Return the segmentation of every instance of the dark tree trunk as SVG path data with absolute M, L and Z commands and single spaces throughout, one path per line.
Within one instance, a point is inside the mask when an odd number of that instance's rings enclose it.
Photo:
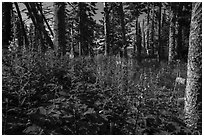
M 188 65 L 187 70 L 187 79 L 185 97 L 185 121 L 188 127 L 196 129 L 197 128 L 201 130 L 202 132 L 202 4 L 203 3 L 199 2 L 197 3 L 193 3 L 192 15 L 191 20 L 190 32 L 189 41 Z
M 152 24 L 151 29 L 151 41 L 150 46 L 151 44 L 150 48 L 151 46 L 151 55 L 154 55 L 154 3 L 152 3 L 152 22 L 151 26 Z
M 74 38 L 73 29 L 74 25 L 73 27 L 73 21 L 71 24 L 71 52 L 70 53 L 72 57 L 76 56 L 74 54 Z
M 12 3 L 10 2 L 3 2 L 2 5 L 2 49 L 6 49 L 7 50 L 11 40 L 12 40 L 12 30 L 11 32 L 12 26 L 11 22 L 12 14 Z
M 135 23 L 135 41 L 133 42 L 135 42 L 133 46 L 133 55 L 135 58 L 136 54 L 136 50 L 137 42 L 138 28 L 138 18 L 136 16 Z
M 142 24 L 142 29 L 143 41 L 143 46 L 146 50 L 146 46 L 145 43 L 146 45 L 145 38 L 145 31 L 144 18 Z
M 105 40 L 105 55 L 108 56 L 110 51 L 110 46 L 109 35 L 109 31 L 110 27 L 109 29 L 110 25 L 109 22 L 109 18 L 108 3 L 106 2 L 104 2 L 104 26 Z
M 25 43 L 24 42 L 25 46 L 29 46 L 28 45 L 28 40 L 27 35 L 25 29 L 24 23 L 22 19 L 21 13 L 20 12 L 19 7 L 17 3 L 18 2 L 14 2 L 14 4 L 16 8 L 19 19 L 21 26 L 22 33 L 24 37 Z M 29 47 L 25 47 L 27 48 Z
M 158 23 L 159 21 L 158 26 L 158 53 L 159 61 L 160 63 L 163 57 L 162 55 L 163 53 L 163 48 L 160 46 L 162 46 L 161 43 L 161 20 L 162 12 L 161 11 L 162 3 L 159 3 L 159 12 L 158 16 L 159 14 L 158 19 Z
M 66 41 L 65 32 L 66 34 L 65 30 L 66 26 L 65 28 L 65 3 L 63 2 L 55 2 L 54 5 L 54 19 L 55 17 L 54 22 L 55 20 L 54 25 L 54 32 L 55 34 L 54 43 L 56 47 L 56 52 L 57 50 L 58 57 L 64 56 L 66 53 Z
M 137 60 L 140 65 L 141 61 L 141 47 L 142 49 L 141 44 L 142 39 L 141 34 L 141 30 L 140 23 L 137 23 Z
M 90 52 L 89 51 L 91 38 L 90 37 L 90 33 L 92 33 L 89 29 L 88 18 L 87 11 L 88 13 L 88 8 L 87 4 L 83 2 L 79 2 L 78 7 L 79 5 L 79 10 L 78 14 L 79 18 L 79 42 L 80 40 L 79 45 L 79 51 L 80 51 L 79 53 L 84 56 L 88 56 Z
M 35 27 L 39 30 L 40 34 L 40 38 L 42 43 L 41 42 L 42 46 L 42 50 L 43 54 L 45 52 L 47 48 L 44 44 L 43 37 L 44 36 L 49 46 L 53 49 L 54 49 L 54 46 L 52 41 L 48 34 L 42 21 L 42 17 L 38 14 L 37 6 L 36 3 L 31 3 L 33 2 L 27 3 L 26 2 L 24 3 L 26 7 L 27 8 L 30 15 L 32 21 Z
M 125 28 L 124 16 L 123 5 L 121 1 L 119 6 L 120 6 L 119 10 L 120 8 L 120 15 L 121 21 L 122 35 L 122 41 L 123 45 L 122 43 L 123 47 L 123 56 L 127 59 L 128 58 L 127 51 L 127 45 L 128 47 L 126 40 L 126 35 L 125 37 L 126 33 Z
M 146 42 L 147 51 L 147 55 L 149 55 L 149 47 L 150 49 L 149 42 L 149 15 L 150 17 L 149 13 L 150 9 L 149 8 L 149 3 L 147 3 L 147 31 L 146 38 L 147 44 Z
M 43 18 L 49 30 L 51 35 L 54 36 L 54 34 L 46 18 L 43 13 L 42 8 L 40 4 L 37 4 L 37 7 L 41 14 L 41 15 Z

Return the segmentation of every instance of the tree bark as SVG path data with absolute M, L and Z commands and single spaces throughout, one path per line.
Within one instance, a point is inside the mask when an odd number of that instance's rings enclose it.
M 151 43 L 150 44 L 152 49 L 150 50 L 152 51 L 151 54 L 152 55 L 154 55 L 154 3 L 152 3 L 152 22 L 151 26 L 152 24 L 151 29 Z
M 124 51 L 123 56 L 127 59 L 128 58 L 127 51 L 127 45 L 128 47 L 126 40 L 126 35 L 125 37 L 126 33 L 125 28 L 124 16 L 123 5 L 121 1 L 119 6 L 120 6 L 119 10 L 120 9 L 121 25 L 122 31 L 122 41 L 123 45 L 122 43 L 123 47 L 123 53 Z
M 12 26 L 11 22 L 12 14 L 12 3 L 10 2 L 3 2 L 2 5 L 2 49 L 3 49 L 7 50 L 11 40 L 12 40 L 12 32 L 11 30 Z
M 144 20 L 143 18 L 142 25 L 142 29 L 143 41 L 143 47 L 146 49 L 145 34 L 145 29 Z
M 46 18 L 43 13 L 42 9 L 38 3 L 37 6 L 37 7 L 41 14 L 41 15 L 43 18 L 49 30 L 51 35 L 54 36 L 54 34 Z
M 25 43 L 24 42 L 25 46 L 28 46 L 28 39 L 26 33 L 24 24 L 22 18 L 19 8 L 18 4 L 16 3 L 18 2 L 14 2 L 14 4 L 16 8 L 18 16 L 20 21 L 22 32 L 24 37 Z
M 174 7 L 174 3 L 171 3 L 170 18 L 170 22 L 169 37 L 169 52 L 168 61 L 170 65 L 174 60 L 175 58 L 175 16 Z
M 149 3 L 147 3 L 147 31 L 146 38 L 147 44 L 146 42 L 147 51 L 147 55 L 149 55 L 149 10 L 150 12 L 149 7 Z
M 40 15 L 39 15 L 37 10 L 36 3 L 32 3 L 24 2 L 25 5 L 28 10 L 29 13 L 32 21 L 34 25 L 39 31 L 40 33 L 44 35 L 47 42 L 49 46 L 53 49 L 54 49 L 54 47 L 53 43 L 51 39 L 47 33 L 47 32 L 44 26 L 43 22 L 41 22 Z M 45 52 L 46 48 L 47 47 L 43 47 L 46 46 L 42 44 L 43 51 L 41 52 Z M 43 39 L 41 35 L 40 38 L 41 39 Z M 43 43 L 43 40 L 42 41 Z
M 187 79 L 185 97 L 185 121 L 188 127 L 191 128 L 195 128 L 202 129 L 202 4 L 203 3 L 199 2 L 198 3 L 194 3 L 193 5 L 190 30 L 189 43 L 188 63 L 187 72 Z M 198 113 L 201 112 L 201 114 Z
M 158 53 L 159 61 L 160 63 L 163 57 L 162 55 L 163 53 L 163 48 L 160 46 L 162 46 L 161 43 L 161 20 L 162 12 L 161 11 L 162 3 L 159 3 L 159 10 L 158 23 L 159 21 L 158 26 Z
M 104 2 L 104 27 L 105 41 L 105 56 L 108 56 L 110 51 L 110 47 L 109 34 L 109 26 L 110 28 L 109 19 L 108 4 L 107 2 Z
M 54 41 L 56 48 L 56 52 L 57 50 L 58 57 L 64 56 L 66 53 L 66 41 L 65 32 L 66 34 L 65 30 L 66 26 L 65 28 L 65 3 L 63 2 L 55 2 L 54 5 L 54 19 L 55 17 L 54 22 L 55 20 L 54 24 L 54 28 L 55 36 Z
M 141 62 L 141 48 L 142 50 L 141 43 L 142 39 L 141 34 L 141 29 L 140 24 L 137 20 L 138 24 L 137 22 L 137 38 L 136 36 L 137 42 L 137 60 L 140 65 Z
M 136 49 L 137 43 L 138 39 L 137 41 L 138 29 L 138 18 L 136 16 L 135 23 L 135 38 L 133 48 L 133 56 L 136 57 Z

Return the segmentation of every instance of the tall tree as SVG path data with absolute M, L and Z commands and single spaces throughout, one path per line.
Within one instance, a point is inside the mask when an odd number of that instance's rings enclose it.
M 149 40 L 149 22 L 150 14 L 149 16 L 150 12 L 149 5 L 150 5 L 148 1 L 147 6 L 147 26 L 146 24 L 147 28 L 146 40 L 147 42 L 146 41 L 147 52 L 148 56 L 149 54 L 149 47 L 150 49 Z
M 187 61 L 188 45 L 189 42 L 188 41 L 190 30 L 191 11 L 192 7 L 192 3 L 188 2 L 179 2 L 177 8 L 176 13 L 177 17 L 176 19 L 177 25 L 176 30 L 177 28 L 177 37 L 176 39 L 177 43 L 176 48 L 177 58 L 182 60 Z
M 137 45 L 136 43 L 137 47 L 137 60 L 140 64 L 141 62 L 141 53 L 142 45 L 141 47 L 142 38 L 140 23 L 137 23 L 137 36 L 136 34 L 137 40 Z
M 175 58 L 175 4 L 177 3 L 170 3 L 170 21 L 169 36 L 169 49 L 168 62 L 171 63 L 172 63 Z
M 16 8 L 18 16 L 21 26 L 22 33 L 24 37 L 24 42 L 25 46 L 28 46 L 28 40 L 25 29 L 25 25 L 22 18 L 19 7 L 17 3 L 18 2 L 14 2 L 14 4 Z
M 48 34 L 48 33 L 45 28 L 43 21 L 43 17 L 39 14 L 37 7 L 37 3 L 31 2 L 24 2 L 25 5 L 28 11 L 29 15 L 30 16 L 33 23 L 35 27 L 36 28 L 37 28 L 40 33 L 40 37 L 42 46 L 41 49 L 42 47 L 42 52 L 44 53 L 48 47 L 45 44 L 44 46 L 44 42 L 43 35 L 49 47 L 52 47 L 50 48 L 54 49 L 54 46 L 52 41 Z
M 92 52 L 92 48 L 94 37 L 93 39 L 95 26 L 96 22 L 93 19 L 94 14 L 96 14 L 95 9 L 96 11 L 95 5 L 97 3 L 93 2 L 87 3 L 83 2 L 79 2 L 78 5 L 78 17 L 79 23 L 78 27 L 79 35 L 79 53 L 81 53 L 81 55 L 86 56 L 90 55 Z
M 162 57 L 163 51 L 163 47 L 160 46 L 162 46 L 161 41 L 161 26 L 162 22 L 161 24 L 162 19 L 161 21 L 162 17 L 161 19 L 162 14 L 161 10 L 162 6 L 162 3 L 159 3 L 159 7 L 158 22 L 158 54 L 159 62 L 162 60 L 163 56 Z
M 110 38 L 109 34 L 109 30 L 110 26 L 109 21 L 109 14 L 108 3 L 106 2 L 104 2 L 104 26 L 105 40 L 105 54 L 106 56 L 109 55 L 110 45 L 110 43 L 109 36 Z
M 188 127 L 193 128 L 197 128 L 202 129 L 202 114 L 203 113 L 199 114 L 200 110 L 202 113 L 202 3 L 200 2 L 196 2 L 198 3 L 193 3 L 192 15 L 191 20 L 190 32 L 189 43 L 188 64 L 187 71 L 187 79 L 185 97 L 185 121 Z
M 154 21 L 155 17 L 154 19 L 155 14 L 154 16 L 154 12 L 155 8 L 154 10 L 155 6 L 153 2 L 152 5 L 152 16 L 151 29 L 151 38 L 150 42 L 151 52 L 152 50 L 151 54 L 154 55 Z
M 10 2 L 3 2 L 2 5 L 2 48 L 4 49 L 8 49 L 8 47 L 10 43 L 10 42 L 12 39 L 12 29 L 11 31 L 12 25 L 11 21 L 12 15 L 12 10 L 13 12 L 12 3 Z
M 126 40 L 126 35 L 125 24 L 124 17 L 123 4 L 124 3 L 120 2 L 119 7 L 120 14 L 121 24 L 122 34 L 122 38 L 123 52 L 124 57 L 127 58 L 128 57 L 127 54 L 127 45 L 128 47 Z
M 142 23 L 142 37 L 143 41 L 142 39 L 143 43 L 143 47 L 146 48 L 145 35 L 145 22 L 143 18 Z
M 65 6 L 66 6 L 64 2 L 55 2 L 54 5 L 54 32 L 55 34 L 54 43 L 56 47 L 55 47 L 59 57 L 65 55 L 66 53 L 66 45 L 65 32 L 66 34 L 65 27 L 66 29 L 65 24 Z

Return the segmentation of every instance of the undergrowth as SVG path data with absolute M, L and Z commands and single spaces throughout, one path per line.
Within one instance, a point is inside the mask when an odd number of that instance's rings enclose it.
M 178 75 L 182 75 L 182 77 L 186 77 L 186 64 L 173 65 L 169 66 L 165 63 L 158 64 L 157 62 L 149 60 L 145 61 L 139 66 L 134 63 L 127 64 L 123 61 L 119 62 L 117 57 L 103 57 L 97 58 L 83 57 L 71 59 L 65 56 L 59 59 L 51 52 L 45 55 L 41 55 L 36 53 L 27 53 L 20 57 L 11 54 L 7 56 L 3 56 L 2 79 L 3 83 L 2 88 L 2 101 L 3 111 L 2 118 L 3 122 L 2 127 L 3 134 L 30 134 L 35 135 L 42 134 L 51 134 L 56 135 L 60 134 L 89 135 L 122 134 L 126 134 L 130 135 L 135 134 L 139 135 L 148 134 L 162 134 L 166 135 L 189 134 L 200 134 L 194 132 L 186 127 L 183 121 L 183 105 L 176 102 L 177 98 L 184 96 L 185 86 L 175 84 L 175 80 Z

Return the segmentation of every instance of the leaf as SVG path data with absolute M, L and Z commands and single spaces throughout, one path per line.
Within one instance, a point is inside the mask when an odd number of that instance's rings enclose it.
M 84 115 L 90 114 L 94 114 L 95 112 L 93 108 L 88 108 L 88 109 L 85 113 L 84 111 Z
M 136 124 L 136 120 L 132 118 L 131 118 L 126 121 L 126 122 L 130 124 Z
M 23 105 L 26 99 L 26 97 L 24 97 L 21 102 L 20 105 L 21 107 Z
M 45 108 L 43 107 L 39 107 L 38 110 L 40 114 L 45 115 L 47 114 L 47 112 Z
M 39 126 L 33 125 L 28 127 L 23 131 L 25 134 L 38 134 L 39 133 L 41 128 Z
M 60 90 L 59 95 L 64 96 L 69 96 L 69 94 L 63 91 L 61 91 Z

